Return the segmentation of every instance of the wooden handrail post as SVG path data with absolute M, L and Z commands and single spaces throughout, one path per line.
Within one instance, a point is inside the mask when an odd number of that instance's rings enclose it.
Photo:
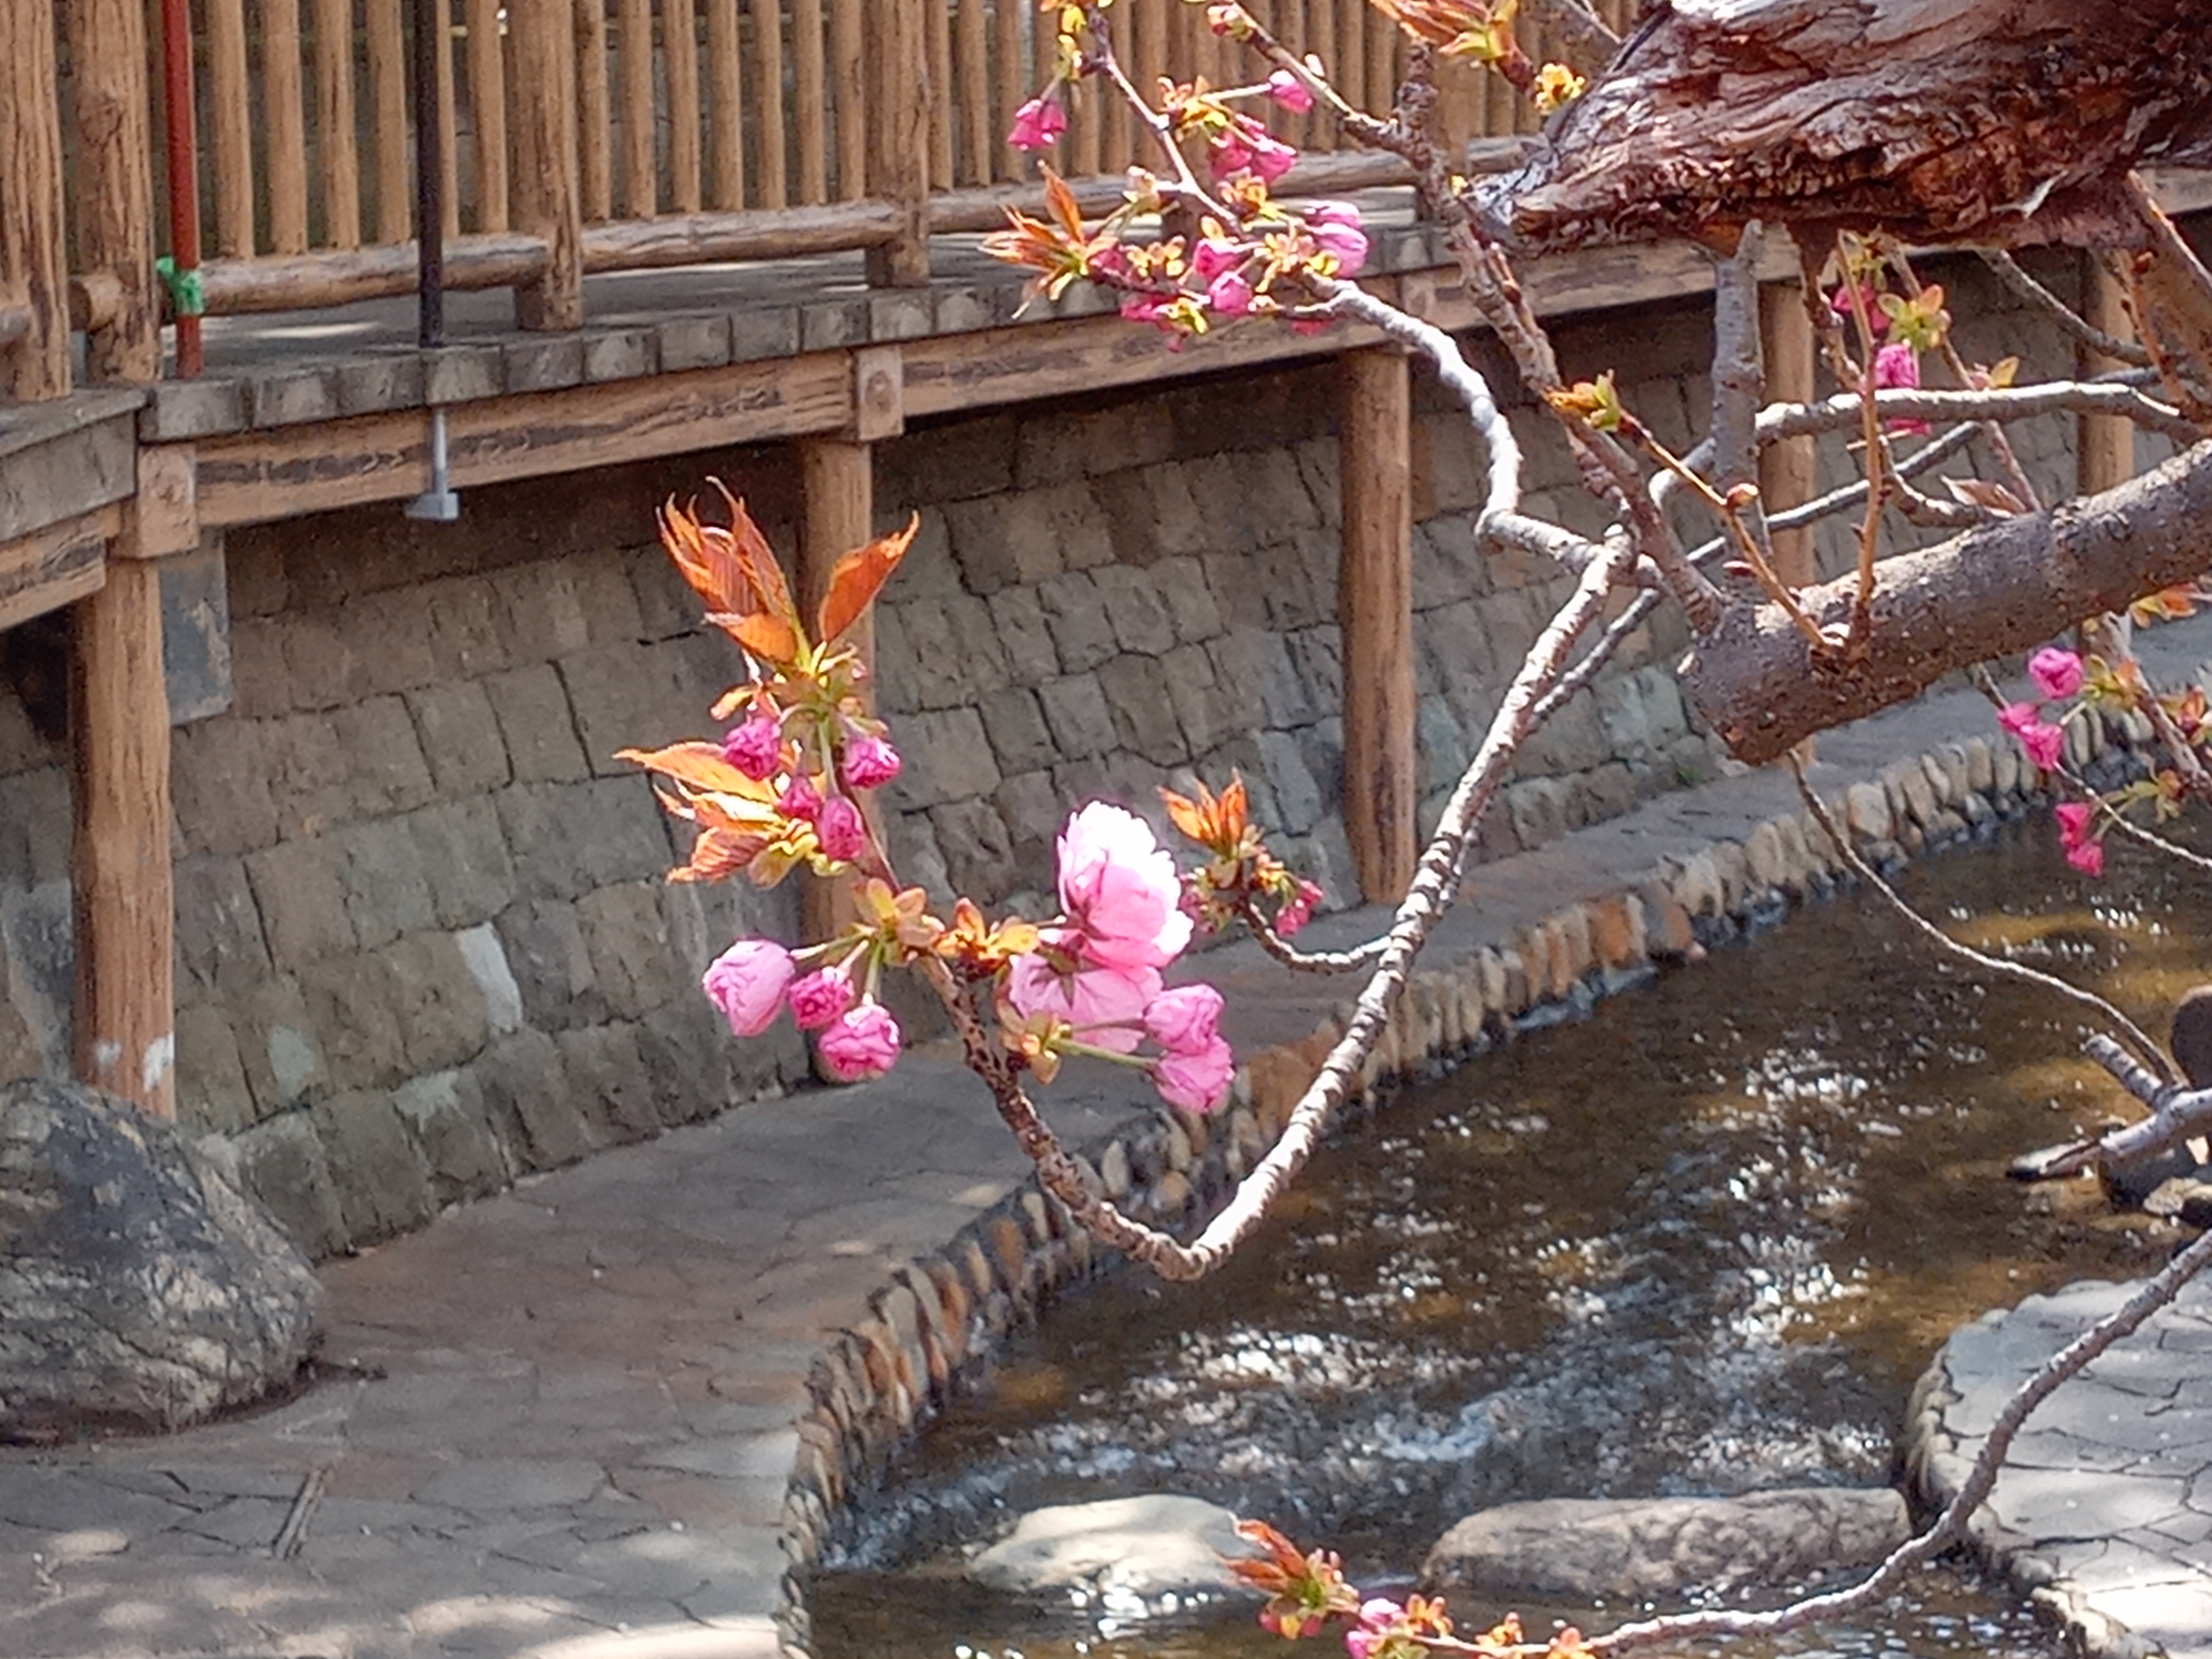
M 1759 299 L 1765 402 L 1806 403 L 1814 396 L 1816 343 L 1802 287 L 1795 282 L 1762 284 Z M 1765 446 L 1759 458 L 1759 481 L 1764 508 L 1769 514 L 1802 504 L 1811 498 L 1816 481 L 1817 438 L 1789 438 Z M 1811 585 L 1819 579 L 1811 526 L 1771 532 L 1775 569 L 1784 581 L 1794 586 Z
M 70 390 L 64 179 L 53 10 L 45 4 L 0 4 L 0 391 L 26 402 L 63 396 Z
M 870 194 L 896 204 L 902 220 L 896 239 L 867 253 L 867 281 L 877 286 L 912 287 L 928 283 L 929 104 L 933 94 L 928 70 L 928 29 L 921 0 L 878 0 L 870 43 L 868 123 Z
M 1343 525 L 1338 605 L 1345 693 L 1343 807 L 1347 835 L 1364 896 L 1369 902 L 1395 902 L 1411 883 L 1416 865 L 1419 777 L 1415 744 L 1416 703 L 1412 620 L 1410 364 L 1402 352 L 1384 347 L 1347 353 L 1341 360 L 1340 466 Z
M 873 515 L 872 445 L 842 437 L 822 436 L 800 439 L 798 444 L 802 483 L 802 520 L 798 553 L 798 585 L 810 628 L 838 557 L 872 539 Z M 851 881 L 808 878 L 802 898 L 803 927 L 808 942 L 819 942 L 842 929 L 855 915 Z M 846 636 L 872 668 L 875 654 L 872 613 L 855 623 Z M 858 800 L 872 831 L 880 838 L 883 826 L 872 794 Z
M 580 171 L 576 82 L 578 70 L 573 0 L 515 0 L 509 10 L 515 70 L 512 84 L 517 228 L 544 237 L 550 254 L 545 274 L 537 283 L 516 290 L 517 324 L 528 330 L 562 331 L 580 328 L 584 319 Z
M 75 1062 L 82 1079 L 166 1117 L 174 1112 L 173 874 L 171 860 L 170 722 L 164 675 L 160 562 L 137 555 L 135 514 L 127 513 L 123 533 L 111 546 L 106 585 L 74 607 L 71 719 L 74 758 Z
M 2079 416 L 2077 436 L 2077 491 L 2086 495 L 2115 487 L 2134 476 L 2135 424 L 2123 416 Z M 2122 340 L 2133 338 L 2133 325 L 2125 303 L 2125 287 L 2098 253 L 2086 251 L 2082 255 L 2083 318 L 2094 326 Z M 2084 349 L 2080 354 L 2080 371 L 2085 377 L 2119 368 L 2120 364 Z
M 160 373 L 160 337 L 154 273 L 151 94 L 144 6 L 137 0 L 68 0 L 64 15 L 71 51 L 78 148 L 74 187 L 79 259 L 85 273 L 113 279 L 118 297 L 112 314 L 88 331 L 88 372 L 94 380 L 150 381 Z

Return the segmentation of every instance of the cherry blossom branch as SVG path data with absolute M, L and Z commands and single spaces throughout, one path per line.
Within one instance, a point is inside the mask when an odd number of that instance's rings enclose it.
M 1874 393 L 1874 408 L 1881 418 L 1921 419 L 1934 422 L 2010 422 L 2056 414 L 2124 416 L 2142 427 L 2192 447 L 2204 434 L 2175 410 L 2119 380 L 2090 381 L 2059 381 L 2029 386 L 1970 391 L 1885 388 Z M 1814 434 L 1854 427 L 1863 418 L 1860 392 L 1843 392 L 1812 404 L 1770 406 L 1759 415 L 1759 434 L 1762 443 L 1786 437 Z
M 1586 1642 L 1594 1653 L 1620 1653 L 1660 1642 L 1730 1636 L 1775 1635 L 1872 1607 L 1896 1591 L 1910 1574 L 1966 1538 L 1971 1518 L 1992 1492 L 2011 1445 L 2032 1413 L 2056 1390 L 2173 1300 L 2186 1284 L 2212 1261 L 2212 1231 L 2193 1241 L 2114 1312 L 2086 1329 L 2029 1375 L 1997 1414 L 1960 1487 L 1927 1528 L 1890 1554 L 1865 1581 L 1850 1588 L 1807 1598 L 1767 1613 L 1710 1611 L 1665 1616 L 1631 1624 Z
M 1771 514 L 1767 522 L 1770 532 L 1800 527 L 1856 507 L 1863 502 L 1869 485 L 1863 477 L 1797 507 Z M 1897 461 L 1898 476 L 1910 477 L 1928 471 L 1965 449 L 1981 428 L 1977 425 L 1959 425 Z M 1690 550 L 1691 562 L 1702 565 L 1732 545 L 1726 537 L 1716 537 Z
M 1919 914 L 1861 854 L 1809 783 L 1800 753 L 1794 751 L 1787 757 L 1802 800 L 1844 861 L 1927 942 L 1948 957 L 1985 973 L 2012 979 L 2075 1002 L 2117 1027 L 2140 1054 L 2172 1080 L 2179 1075 L 2161 1047 L 2113 1004 L 2094 993 L 2026 965 L 1987 954 L 1951 937 Z
M 2083 1052 L 2107 1071 L 2128 1092 L 2149 1109 L 2151 1115 L 2042 1160 L 2036 1170 L 2039 1177 L 2069 1176 L 2091 1166 L 2125 1167 L 2180 1144 L 2212 1127 L 2212 1089 L 2190 1088 L 2173 1077 L 2163 1077 L 2141 1065 L 2108 1036 L 2094 1033 L 2083 1043 Z
M 2080 344 L 2098 356 L 2142 368 L 2152 366 L 2152 355 L 2139 343 L 2121 338 L 2094 325 L 2026 270 L 2010 253 L 2000 249 L 1977 250 L 1982 260 L 2012 295 L 2041 311 Z
M 1532 646 L 1504 697 L 1480 749 L 1453 790 L 1344 1030 L 1295 1106 L 1281 1136 L 1196 1239 L 1186 1245 L 1167 1233 L 1133 1220 L 1094 1190 L 1026 1096 L 1014 1066 L 991 1042 L 969 999 L 941 963 L 924 964 L 958 1030 L 967 1062 L 986 1084 L 1003 1118 L 1036 1167 L 1040 1183 L 1095 1237 L 1171 1280 L 1197 1279 L 1224 1264 L 1310 1158 L 1333 1115 L 1358 1079 L 1384 1033 L 1412 965 L 1456 894 L 1464 859 L 1476 826 L 1536 724 L 1536 706 L 1562 673 L 1576 643 L 1604 611 L 1616 580 L 1627 573 L 1631 554 L 1625 546 L 1583 572 L 1572 595 Z

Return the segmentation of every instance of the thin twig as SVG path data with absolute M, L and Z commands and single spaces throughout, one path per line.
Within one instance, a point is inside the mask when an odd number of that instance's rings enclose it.
M 2151 367 L 2152 355 L 2142 346 L 2106 331 L 2089 322 L 2027 271 L 2008 252 L 1994 249 L 1978 250 L 1983 261 L 2013 295 L 2042 311 L 2079 343 L 2098 356 L 2136 367 Z

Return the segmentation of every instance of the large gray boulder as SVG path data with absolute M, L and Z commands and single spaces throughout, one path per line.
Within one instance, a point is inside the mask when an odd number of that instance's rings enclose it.
M 1548 1500 L 1500 1505 L 1462 1520 L 1431 1550 L 1421 1575 L 1429 1587 L 1498 1596 L 1632 1599 L 1670 1597 L 1691 1589 L 1787 1586 L 1828 1571 L 1873 1565 L 1910 1535 L 1905 1504 L 1898 1492 L 1887 1488 L 1791 1488 L 1732 1497 L 1626 1500 Z
M 81 1085 L 31 1079 L 0 1089 L 0 1438 L 47 1440 L 91 1428 L 172 1430 L 259 1397 L 294 1380 L 316 1335 L 321 1289 L 304 1256 L 255 1206 L 228 1183 L 172 1125 Z
M 1223 1558 L 1250 1558 L 1260 1552 L 1235 1533 L 1236 1518 L 1229 1510 L 1190 1496 L 1156 1494 L 1035 1510 L 1021 1516 L 1012 1534 L 981 1553 L 969 1565 L 969 1577 L 989 1588 L 1018 1594 L 1082 1589 L 1103 1595 L 1146 1598 L 1234 1588 L 1238 1582 Z

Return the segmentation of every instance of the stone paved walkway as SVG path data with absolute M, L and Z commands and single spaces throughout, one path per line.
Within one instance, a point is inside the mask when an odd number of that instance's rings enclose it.
M 356 1259 L 330 1263 L 331 1378 L 281 1409 L 164 1439 L 0 1453 L 0 1653 L 15 1658 L 421 1659 L 449 1654 L 535 1659 L 714 1659 L 771 1655 L 784 1555 L 779 1521 L 811 1360 L 827 1337 L 857 1321 L 889 1270 L 941 1243 L 1023 1176 L 1023 1164 L 975 1086 L 945 1058 L 917 1054 L 877 1085 L 759 1104 L 531 1182 Z M 1787 777 L 1762 772 L 1684 791 L 1538 852 L 1478 869 L 1437 949 L 1464 953 L 1548 913 L 1795 808 Z M 2006 1489 L 2014 1513 L 2076 1503 L 2080 1534 L 2112 1552 L 2150 1549 L 2195 1576 L 2186 1607 L 2202 1645 L 2212 1597 L 2189 1553 L 2203 1532 L 2168 1535 L 2196 1472 L 2142 1463 L 2212 1387 L 2180 1381 L 2068 1408 L 2061 1420 L 2096 1450 Z M 1952 695 L 1822 738 L 1823 783 L 1837 787 L 1954 734 L 1989 731 L 1986 706 Z M 1230 991 L 1239 1045 L 1303 1036 L 1338 996 L 1231 951 L 1206 964 Z M 1048 1106 L 1072 1140 L 1095 1139 L 1141 1106 L 1118 1080 L 1071 1073 Z M 2172 1579 L 2158 1583 L 2160 1609 L 2185 1606 Z M 1373 919 L 1316 924 L 1326 941 Z

